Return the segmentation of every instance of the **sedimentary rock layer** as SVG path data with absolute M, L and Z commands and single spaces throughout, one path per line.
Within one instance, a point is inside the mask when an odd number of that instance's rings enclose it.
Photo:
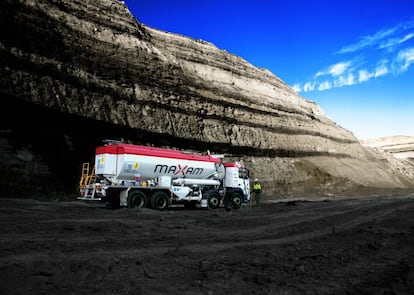
M 363 140 L 361 142 L 362 145 L 371 147 L 393 154 L 397 158 L 404 159 L 408 159 L 414 162 L 414 137 L 410 136 L 393 136 L 389 137 L 383 137 L 375 139 Z
M 0 3 L 0 24 L 2 28 L 0 43 L 0 92 L 4 101 L 2 137 L 4 144 L 4 162 L 10 168 L 2 185 L 9 191 L 16 190 L 12 184 L 19 173 L 28 181 L 34 172 L 23 167 L 43 167 L 37 183 L 48 184 L 54 181 L 60 187 L 74 189 L 81 161 L 91 160 L 92 149 L 100 140 L 110 137 L 135 143 L 174 147 L 188 150 L 222 152 L 247 159 L 254 175 L 262 179 L 270 196 L 275 192 L 344 191 L 356 185 L 379 187 L 406 187 L 411 185 L 411 179 L 391 169 L 374 152 L 364 149 L 352 134 L 326 117 L 318 105 L 299 96 L 285 83 L 269 71 L 255 67 L 241 58 L 218 48 L 210 43 L 150 28 L 138 22 L 123 3 L 115 0 L 21 0 L 17 1 L 7 0 Z M 35 122 L 26 124 L 24 129 L 17 126 L 23 115 Z M 25 157 L 13 151 L 19 148 L 24 151 Z M 386 172 L 368 173 L 369 170 Z M 59 163 L 65 163 L 65 169 Z M 360 178 L 367 174 L 372 176 Z

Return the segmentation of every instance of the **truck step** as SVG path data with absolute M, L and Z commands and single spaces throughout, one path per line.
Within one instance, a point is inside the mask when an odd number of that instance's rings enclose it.
M 93 197 L 95 198 L 89 197 L 85 196 L 87 197 L 80 197 L 76 198 L 79 200 L 86 201 L 102 201 L 102 198 L 98 197 L 99 198 Z

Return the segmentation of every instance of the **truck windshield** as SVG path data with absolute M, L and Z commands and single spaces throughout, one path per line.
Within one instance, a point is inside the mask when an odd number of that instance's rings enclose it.
M 249 177 L 249 173 L 248 169 L 244 168 L 240 168 L 239 171 L 239 178 L 246 179 Z

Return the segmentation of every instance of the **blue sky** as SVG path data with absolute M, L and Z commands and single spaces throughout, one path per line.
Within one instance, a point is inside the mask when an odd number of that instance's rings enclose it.
M 407 135 L 414 136 L 414 0 L 351 0 L 343 1 L 257 0 L 253 1 L 217 0 L 196 1 L 182 0 L 126 0 L 127 6 L 139 21 L 151 27 L 211 42 L 220 48 L 242 57 L 255 66 L 268 69 L 291 86 L 302 96 L 319 104 L 327 116 L 343 127 L 351 131 L 360 139 L 364 139 L 395 135 Z

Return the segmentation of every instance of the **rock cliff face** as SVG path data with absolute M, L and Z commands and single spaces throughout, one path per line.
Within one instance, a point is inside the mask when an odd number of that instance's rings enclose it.
M 361 141 L 361 145 L 367 146 L 383 151 L 390 153 L 397 158 L 402 159 L 407 159 L 414 162 L 414 137 L 410 136 L 392 136 L 390 137 L 384 137 L 373 139 L 365 140 Z
M 362 147 L 353 135 L 327 118 L 316 104 L 299 96 L 285 83 L 268 71 L 254 67 L 246 61 L 207 42 L 156 30 L 139 23 L 121 1 L 110 0 L 6 0 L 0 3 L 0 24 L 2 28 L 0 42 L 0 94 L 2 98 L 0 139 L 1 143 L 0 160 L 4 168 L 0 173 L 0 188 L 4 194 L 50 194 L 75 192 L 82 162 L 92 160 L 95 146 L 104 138 L 121 139 L 127 142 L 203 152 L 207 150 L 243 159 L 250 167 L 253 176 L 261 178 L 267 197 L 328 193 L 348 193 L 361 187 L 401 189 L 413 187 L 414 179 L 395 168 L 378 153 Z

